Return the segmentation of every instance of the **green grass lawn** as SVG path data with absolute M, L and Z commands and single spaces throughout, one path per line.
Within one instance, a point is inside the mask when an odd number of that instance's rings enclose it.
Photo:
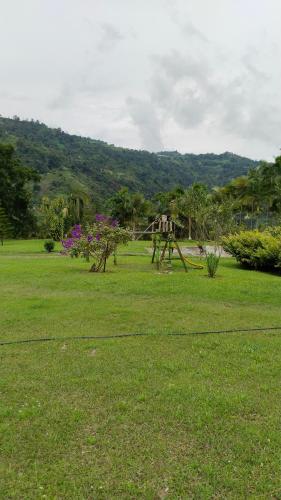
M 6 345 L 0 347 L 0 498 L 49 499 L 132 499 L 281 498 L 281 441 L 280 422 L 281 400 L 280 368 L 281 362 L 281 330 L 244 333 L 197 335 L 191 332 L 211 330 L 281 326 L 281 277 L 243 270 L 231 259 L 222 259 L 216 280 L 208 279 L 205 269 L 185 273 L 177 260 L 172 274 L 159 274 L 150 263 L 150 256 L 144 254 L 150 242 L 132 242 L 119 253 L 144 253 L 132 256 L 119 255 L 117 268 L 111 261 L 106 274 L 88 273 L 89 263 L 56 254 L 47 255 L 42 249 L 43 241 L 6 242 L 0 249 L 1 341 L 54 337 L 103 336 L 134 333 L 146 336 L 92 340 L 60 340 L 52 342 Z M 186 336 L 169 336 L 170 333 L 186 333 Z

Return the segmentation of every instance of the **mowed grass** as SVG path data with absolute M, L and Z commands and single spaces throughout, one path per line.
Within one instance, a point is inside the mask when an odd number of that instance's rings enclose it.
M 1 437 L 0 498 L 95 499 L 126 498 L 164 499 L 193 498 L 281 498 L 281 435 L 280 430 L 281 392 L 280 375 L 281 353 L 281 331 L 270 331 L 265 327 L 281 326 L 280 302 L 281 296 L 281 277 L 240 269 L 232 259 L 222 259 L 216 280 L 208 279 L 205 270 L 192 270 L 185 274 L 179 261 L 175 262 L 173 274 L 159 274 L 151 264 L 149 255 L 119 256 L 117 268 L 110 261 L 107 274 L 89 273 L 85 262 L 55 254 L 48 255 L 42 251 L 42 241 L 7 242 L 0 250 L 1 341 L 56 337 L 60 341 L 0 346 L 0 431 Z M 193 332 L 238 328 L 266 328 L 261 332 L 197 335 Z M 119 253 L 144 253 L 150 242 L 133 242 Z M 126 338 L 105 338 L 111 336 L 130 333 L 146 335 Z M 74 340 L 78 336 L 100 336 L 104 339 Z M 185 333 L 185 336 L 170 336 L 171 333 Z

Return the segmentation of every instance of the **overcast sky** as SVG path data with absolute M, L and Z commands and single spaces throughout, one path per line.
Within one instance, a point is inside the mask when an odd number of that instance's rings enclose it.
M 0 113 L 4 116 L 18 115 L 22 118 L 34 118 L 69 132 L 100 139 L 117 145 L 153 151 L 176 149 L 181 152 L 221 152 L 228 151 L 258 159 L 271 159 L 278 154 L 281 146 L 281 0 L 0 0 Z

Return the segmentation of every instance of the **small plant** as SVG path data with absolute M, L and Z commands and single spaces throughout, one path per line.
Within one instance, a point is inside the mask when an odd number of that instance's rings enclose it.
M 218 268 L 220 257 L 220 256 L 215 253 L 211 252 L 206 254 L 206 259 L 208 275 L 210 278 L 214 278 L 216 274 Z
M 54 250 L 55 246 L 55 242 L 52 240 L 46 240 L 44 243 L 44 247 L 47 252 L 50 253 Z

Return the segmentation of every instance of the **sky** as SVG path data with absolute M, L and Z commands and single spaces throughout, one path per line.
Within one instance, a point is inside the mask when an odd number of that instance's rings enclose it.
M 255 159 L 271 160 L 280 153 L 281 143 L 281 0 L 0 0 L 0 115 L 38 120 L 52 127 L 60 127 L 67 132 L 103 140 L 115 145 L 152 151 L 177 150 L 183 153 L 220 153 L 228 151 Z

